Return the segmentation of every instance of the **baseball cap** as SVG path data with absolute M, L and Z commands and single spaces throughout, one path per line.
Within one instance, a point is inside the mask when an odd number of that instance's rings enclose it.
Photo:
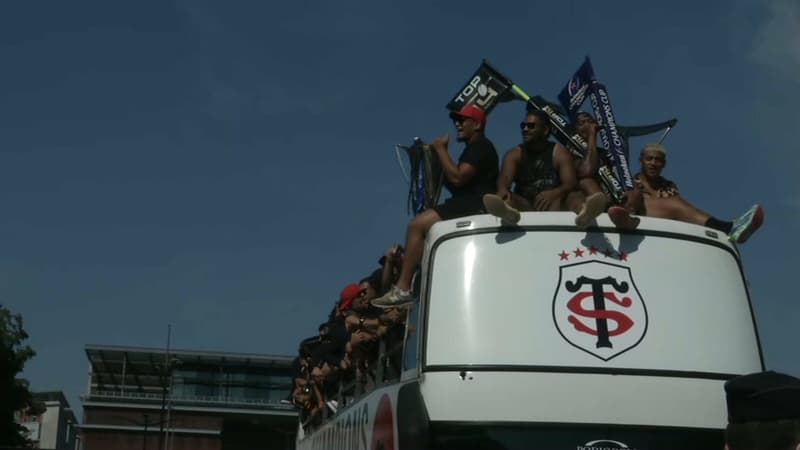
M 450 116 L 453 120 L 459 117 L 470 118 L 481 124 L 485 124 L 486 119 L 486 115 L 485 111 L 481 108 L 473 104 L 467 104 L 458 111 L 451 111 Z
M 729 423 L 760 422 L 773 421 L 787 419 L 800 419 L 800 379 L 792 376 L 772 371 L 766 371 L 737 377 L 726 382 L 725 387 Z
M 361 289 L 359 285 L 354 283 L 348 285 L 341 291 L 339 305 L 339 310 L 342 311 L 349 309 L 354 299 L 358 297 L 360 294 Z

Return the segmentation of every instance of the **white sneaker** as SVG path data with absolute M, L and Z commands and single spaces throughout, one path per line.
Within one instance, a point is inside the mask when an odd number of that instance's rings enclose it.
M 335 414 L 337 412 L 338 406 L 338 402 L 335 400 L 330 400 L 326 402 L 326 404 L 331 411 Z
M 729 235 L 730 240 L 740 244 L 746 242 L 749 237 L 762 225 L 764 218 L 764 214 L 762 206 L 758 204 L 753 206 L 745 213 L 734 221 L 732 229 Z
M 508 224 L 515 224 L 519 222 L 521 217 L 520 212 L 516 209 L 512 207 L 499 196 L 494 194 L 485 194 L 483 197 L 483 204 L 488 213 L 500 218 L 504 222 Z
M 371 305 L 381 308 L 387 309 L 389 308 L 400 307 L 411 304 L 415 301 L 411 291 L 406 291 L 401 289 L 395 285 L 386 294 L 371 301 Z
M 575 219 L 575 224 L 580 227 L 585 228 L 598 216 L 604 211 L 606 203 L 606 196 L 601 192 L 597 192 L 587 197 L 581 209 Z

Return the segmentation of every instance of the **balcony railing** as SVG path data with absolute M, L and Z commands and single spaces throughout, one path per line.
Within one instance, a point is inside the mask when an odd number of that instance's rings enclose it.
M 252 398 L 234 398 L 218 396 L 176 395 L 169 396 L 169 393 L 167 397 L 172 403 L 184 404 L 188 403 L 195 404 L 203 404 L 211 406 L 246 407 L 267 407 L 273 409 L 280 409 L 293 410 L 293 406 L 283 404 L 276 400 L 272 400 Z M 125 392 L 105 390 L 92 390 L 89 394 L 81 397 L 83 401 L 98 400 L 107 400 L 111 399 L 120 400 L 155 401 L 161 402 L 162 398 L 162 393 L 132 392 Z

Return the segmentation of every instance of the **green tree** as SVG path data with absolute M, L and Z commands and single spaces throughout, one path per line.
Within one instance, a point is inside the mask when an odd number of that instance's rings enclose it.
M 16 411 L 26 410 L 36 413 L 40 405 L 35 405 L 26 380 L 16 377 L 24 368 L 25 363 L 36 354 L 28 345 L 22 345 L 28 336 L 24 329 L 21 315 L 12 313 L 0 304 L 0 447 L 24 446 L 28 444 L 23 427 L 17 424 L 13 418 Z

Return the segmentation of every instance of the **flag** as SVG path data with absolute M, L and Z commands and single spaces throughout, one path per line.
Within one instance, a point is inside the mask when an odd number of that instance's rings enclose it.
M 607 90 L 605 86 L 595 81 L 592 83 L 590 97 L 598 124 L 602 126 L 600 133 L 601 142 L 608 151 L 616 176 L 626 191 L 634 189 L 633 181 L 628 160 L 628 150 L 626 145 L 626 141 L 618 129 L 616 120 Z
M 499 102 L 504 102 L 512 100 L 515 98 L 510 91 L 513 83 L 493 68 L 484 60 L 477 70 L 447 104 L 446 107 L 452 111 L 458 111 L 464 106 L 470 104 L 474 104 L 480 107 L 488 114 Z
M 559 94 L 558 98 L 561 104 L 567 112 L 567 116 L 574 122 L 576 113 L 584 102 L 588 93 L 590 93 L 591 87 L 596 81 L 592 65 L 588 55 L 584 61 L 564 87 Z

